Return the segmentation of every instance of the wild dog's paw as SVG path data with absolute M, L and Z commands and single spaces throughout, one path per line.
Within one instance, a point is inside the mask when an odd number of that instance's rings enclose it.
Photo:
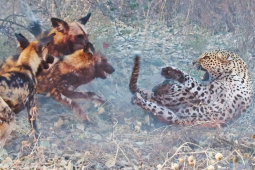
M 172 67 L 164 67 L 166 68 L 162 68 L 161 75 L 168 79 L 173 79 L 181 83 L 184 83 L 184 79 L 185 79 L 184 73 L 176 68 Z
M 96 121 L 88 117 L 88 119 L 87 120 L 83 120 L 83 123 L 86 125 L 84 126 L 88 125 L 90 126 L 94 126 L 98 125 Z
M 132 104 L 136 104 L 137 105 L 141 104 L 144 99 L 142 97 L 140 93 L 135 93 L 132 98 L 131 101 Z
M 105 104 L 105 100 L 103 98 L 92 92 L 88 92 L 86 93 L 90 96 L 89 97 L 94 104 L 94 107 L 97 107 L 103 104 L 104 102 Z
M 97 99 L 95 100 L 93 100 L 94 106 L 95 107 L 97 107 L 105 103 L 105 100 Z
M 87 121 L 88 119 L 87 115 L 85 114 L 83 110 L 82 110 L 78 107 L 73 107 L 73 111 L 75 115 L 79 120 L 83 121 Z
M 90 119 L 84 111 L 79 107 L 73 107 L 73 111 L 76 117 L 79 121 L 87 124 L 88 123 L 93 124 L 97 124 L 93 121 L 95 120 Z

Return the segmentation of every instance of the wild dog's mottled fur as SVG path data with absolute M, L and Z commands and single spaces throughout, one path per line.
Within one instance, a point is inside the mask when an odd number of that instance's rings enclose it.
M 28 110 L 29 120 L 34 117 L 34 113 L 36 105 L 36 86 L 37 82 L 35 77 L 37 73 L 41 70 L 41 66 L 46 60 L 48 53 L 47 46 L 51 40 L 52 41 L 55 34 L 52 34 L 42 39 L 38 42 L 29 42 L 20 34 L 16 34 L 17 37 L 21 44 L 26 46 L 21 53 L 14 66 L 10 67 L 7 72 L 1 74 L 0 79 L 0 143 L 1 141 L 0 147 L 2 147 L 12 130 L 13 123 L 14 119 L 14 114 L 19 113 L 25 106 Z M 36 125 L 33 122 L 33 127 L 36 131 Z
M 53 33 L 57 34 L 54 37 L 53 41 L 48 45 L 49 52 L 52 56 L 60 58 L 59 63 L 63 60 L 61 59 L 63 55 L 68 55 L 78 50 L 83 49 L 84 46 L 89 42 L 88 39 L 88 35 L 85 31 L 85 25 L 89 19 L 91 15 L 90 12 L 88 15 L 78 20 L 77 22 L 67 23 L 65 21 L 55 18 L 51 18 L 53 28 L 51 31 L 47 31 L 43 33 L 40 31 L 42 30 L 38 22 L 32 24 L 30 25 L 34 25 L 31 29 L 31 33 L 33 33 L 37 39 L 42 39 L 40 38 L 49 34 Z M 7 72 L 10 68 L 12 66 L 16 64 L 16 60 L 18 59 L 18 56 L 14 56 L 7 58 L 7 59 L 1 67 L 0 72 L 1 73 Z M 52 68 L 50 72 L 49 71 L 45 71 L 43 77 L 41 76 L 39 74 L 39 79 L 43 79 L 44 76 L 48 75 L 47 76 L 48 80 L 52 78 L 49 76 L 53 76 L 52 70 L 59 70 L 56 68 Z M 64 76 L 60 78 L 64 81 L 68 82 L 71 77 L 67 76 Z M 83 73 L 82 67 L 75 67 L 76 71 Z M 75 57 L 70 57 L 69 60 L 75 60 Z M 83 77 L 82 73 L 79 78 L 80 79 L 84 78 Z M 71 63 L 75 63 L 77 61 L 68 61 Z M 83 61 L 79 64 L 83 64 L 86 62 L 84 61 Z M 60 89 L 64 89 L 67 87 L 60 87 Z M 43 86 L 43 81 L 42 84 L 39 83 L 40 86 Z M 60 82 L 57 86 L 61 86 Z M 70 71 L 67 68 L 66 72 Z M 94 94 L 90 93 L 89 94 L 93 96 Z M 60 77 L 60 73 L 55 73 L 59 75 Z M 86 80 L 85 83 L 80 83 L 82 84 L 86 84 Z M 21 46 L 21 48 L 25 48 L 23 47 Z M 61 70 L 65 70 L 64 68 Z M 39 93 L 42 91 L 38 91 Z M 47 86 L 49 86 L 48 83 Z M 57 61 L 59 60 L 54 60 Z
M 16 65 L 17 60 L 19 59 L 19 55 L 13 55 L 15 56 L 11 56 L 7 58 L 0 64 L 0 75 L 9 71 L 10 69 L 11 68 Z M 44 69 L 48 69 L 49 67 L 48 63 L 49 64 L 52 64 L 54 61 L 54 57 L 53 57 L 49 55 L 48 56 L 46 60 L 46 62 L 42 62 L 40 66 L 40 68 L 37 73 L 38 76 L 40 72 Z
M 85 25 L 89 19 L 91 15 L 90 12 L 88 15 L 78 20 L 78 22 L 67 23 L 64 21 L 60 19 L 55 18 L 51 18 L 52 26 L 54 27 L 52 30 L 48 31 L 42 32 L 41 26 L 40 26 L 38 21 L 31 23 L 32 26 L 30 32 L 39 40 L 44 37 L 53 33 L 55 33 L 54 39 L 53 40 L 48 46 L 48 51 L 51 56 L 58 57 L 71 54 L 75 51 L 78 50 L 83 49 L 83 48 L 88 42 L 88 35 L 85 30 Z M 16 64 L 17 59 L 18 61 L 19 55 L 15 55 L 15 56 L 8 57 L 0 66 L 0 74 L 5 72 L 9 70 L 9 68 Z M 23 50 L 29 42 L 26 40 L 27 42 L 21 45 L 20 46 L 21 50 Z
M 108 63 L 106 59 L 102 54 L 94 52 L 94 48 L 92 44 L 88 43 L 83 50 L 79 50 L 74 53 L 73 54 L 61 57 L 52 68 L 43 72 L 38 78 L 38 83 L 37 92 L 46 94 L 47 93 L 54 99 L 59 102 L 69 107 L 74 110 L 75 115 L 82 119 L 86 120 L 87 118 L 86 116 L 76 102 L 71 99 L 76 99 L 80 98 L 94 100 L 94 101 L 103 102 L 95 93 L 91 92 L 84 93 L 73 91 L 80 85 L 89 83 L 91 81 L 96 78 L 106 79 L 106 73 L 110 74 L 114 72 L 114 68 Z
M 13 55 L 15 56 L 11 56 L 5 59 L 0 65 L 0 75 L 8 71 L 12 67 L 15 65 L 16 65 L 16 63 L 19 57 L 19 55 Z

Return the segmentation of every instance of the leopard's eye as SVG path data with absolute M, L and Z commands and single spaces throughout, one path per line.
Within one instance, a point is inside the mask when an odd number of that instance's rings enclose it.
M 204 60 L 211 58 L 208 56 L 204 56 L 203 59 L 206 59 Z

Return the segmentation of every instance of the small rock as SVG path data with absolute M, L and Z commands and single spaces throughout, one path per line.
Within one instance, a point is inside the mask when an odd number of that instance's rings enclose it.
M 115 164 L 115 159 L 114 158 L 110 158 L 105 164 L 108 168 L 110 168 L 114 166 Z
M 64 122 L 62 118 L 60 117 L 57 122 L 54 123 L 54 127 L 60 128 L 63 124 Z

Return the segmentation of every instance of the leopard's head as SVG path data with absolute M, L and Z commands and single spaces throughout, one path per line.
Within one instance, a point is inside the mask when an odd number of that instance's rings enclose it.
M 238 75 L 241 77 L 245 76 L 243 72 L 248 73 L 247 66 L 240 56 L 239 58 L 237 54 L 224 50 L 215 50 L 208 52 L 204 53 L 196 60 L 193 63 L 198 70 L 202 70 L 205 71 L 204 78 L 203 80 L 207 80 L 210 76 L 214 79 L 220 76 L 229 75 L 233 73 Z

